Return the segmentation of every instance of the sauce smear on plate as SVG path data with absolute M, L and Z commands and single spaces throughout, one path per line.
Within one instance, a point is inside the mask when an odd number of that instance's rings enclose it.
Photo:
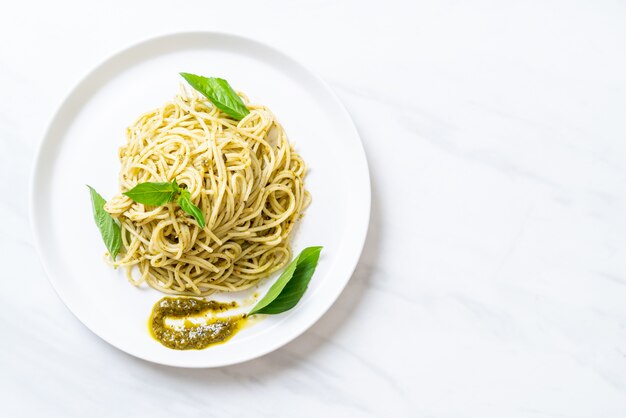
M 194 318 L 199 319 L 209 312 L 222 312 L 237 306 L 236 302 L 226 303 L 190 298 L 180 298 L 164 297 L 154 305 L 149 322 L 150 332 L 155 339 L 168 348 L 181 350 L 198 349 L 203 349 L 211 345 L 225 342 L 240 330 L 248 318 L 245 314 L 226 317 L 212 317 L 204 320 L 200 323 L 196 323 L 190 320 Z M 183 321 L 181 326 L 174 326 L 167 324 L 166 318 Z

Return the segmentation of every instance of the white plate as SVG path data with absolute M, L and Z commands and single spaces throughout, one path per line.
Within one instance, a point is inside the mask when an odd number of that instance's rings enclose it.
M 101 64 L 74 88 L 55 115 L 39 148 L 31 185 L 30 215 L 38 250 L 51 282 L 65 304 L 89 329 L 114 346 L 135 356 L 161 364 L 185 367 L 215 367 L 246 361 L 281 347 L 305 331 L 329 309 L 352 275 L 363 246 L 369 221 L 370 201 L 369 175 L 365 155 L 357 132 L 346 110 L 326 84 L 288 56 L 258 42 L 228 34 L 199 32 L 176 34 L 152 39 L 126 49 Z M 168 101 L 177 93 L 181 79 L 178 73 L 182 71 L 226 78 L 235 88 L 246 93 L 253 102 L 267 104 L 284 126 L 289 137 L 310 168 L 306 183 L 314 199 L 293 240 L 294 254 L 310 245 L 323 245 L 324 249 L 310 287 L 296 308 L 245 328 L 227 343 L 202 350 L 179 351 L 168 349 L 152 339 L 148 332 L 147 321 L 153 304 L 164 295 L 146 286 L 136 288 L 127 282 L 122 271 L 116 271 L 102 261 L 105 248 L 93 220 L 87 183 L 108 199 L 118 191 L 118 148 L 125 142 L 125 130 L 139 115 Z M 214 298 L 221 300 L 245 300 L 251 292 L 223 293 Z M 275 276 L 261 283 L 257 291 L 263 295 Z

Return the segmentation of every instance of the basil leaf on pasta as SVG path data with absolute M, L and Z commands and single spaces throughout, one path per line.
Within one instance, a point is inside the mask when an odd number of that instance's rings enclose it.
M 176 194 L 179 190 L 178 186 L 175 182 L 148 182 L 140 183 L 130 190 L 124 193 L 123 194 L 131 198 L 136 202 L 153 206 L 160 206 L 173 201 Z
M 90 191 L 94 220 L 100 231 L 103 241 L 114 261 L 119 252 L 121 245 L 121 232 L 120 227 L 107 211 L 105 211 L 104 206 L 107 201 L 90 186 L 87 186 Z
M 317 265 L 322 247 L 318 246 L 306 248 L 289 264 L 278 279 L 271 287 L 267 293 L 255 306 L 248 314 L 278 314 L 291 309 L 298 303 L 306 290 Z
M 200 76 L 188 73 L 180 73 L 181 76 L 196 90 L 205 96 L 221 111 L 238 120 L 240 120 L 250 113 L 248 109 L 242 100 L 232 88 L 226 80 L 219 78 Z
M 187 213 L 194 217 L 201 229 L 205 227 L 205 219 L 203 214 L 201 210 L 191 202 L 191 196 L 189 191 L 185 189 L 182 189 L 178 198 L 177 201 L 181 208 Z

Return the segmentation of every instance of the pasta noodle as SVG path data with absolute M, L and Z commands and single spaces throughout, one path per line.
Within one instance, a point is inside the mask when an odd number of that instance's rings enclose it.
M 127 143 L 120 148 L 120 193 L 107 202 L 104 209 L 120 222 L 122 234 L 122 256 L 112 264 L 126 268 L 129 280 L 136 285 L 144 283 L 167 294 L 188 295 L 207 295 L 215 291 L 236 291 L 248 288 L 284 266 L 291 258 L 289 236 L 311 198 L 304 187 L 305 163 L 293 149 L 283 129 L 268 108 L 249 104 L 246 97 L 240 93 L 250 112 L 243 120 L 237 121 L 222 113 L 202 96 L 181 86 L 181 92 L 170 102 L 141 116 L 127 131 Z M 193 203 L 200 208 L 206 220 L 204 230 L 174 202 L 158 207 L 143 205 L 122 194 L 142 182 L 165 182 L 175 180 L 190 192 Z

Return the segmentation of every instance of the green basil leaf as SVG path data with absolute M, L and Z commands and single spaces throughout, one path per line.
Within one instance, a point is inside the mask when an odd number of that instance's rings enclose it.
M 189 191 L 185 189 L 182 189 L 178 198 L 177 201 L 181 208 L 187 213 L 194 217 L 201 229 L 205 227 L 205 219 L 203 214 L 201 210 L 191 202 L 191 196 Z
M 173 182 L 145 182 L 137 185 L 127 192 L 123 193 L 125 195 L 131 198 L 136 202 L 153 206 L 160 206 L 173 201 L 175 196 L 179 189 L 177 185 Z
M 318 246 L 306 248 L 289 264 L 278 279 L 271 287 L 267 293 L 256 305 L 248 314 L 278 314 L 291 309 L 298 303 L 306 290 L 317 265 L 322 247 Z
M 212 77 L 210 78 L 187 73 L 179 73 L 192 87 L 210 100 L 218 109 L 236 119 L 240 120 L 250 113 L 248 109 L 242 100 L 232 88 L 226 80 Z
M 100 231 L 103 241 L 114 261 L 119 252 L 121 245 L 121 232 L 120 227 L 107 211 L 105 211 L 104 206 L 106 202 L 104 198 L 99 194 L 91 186 L 87 186 L 90 190 L 94 220 Z

